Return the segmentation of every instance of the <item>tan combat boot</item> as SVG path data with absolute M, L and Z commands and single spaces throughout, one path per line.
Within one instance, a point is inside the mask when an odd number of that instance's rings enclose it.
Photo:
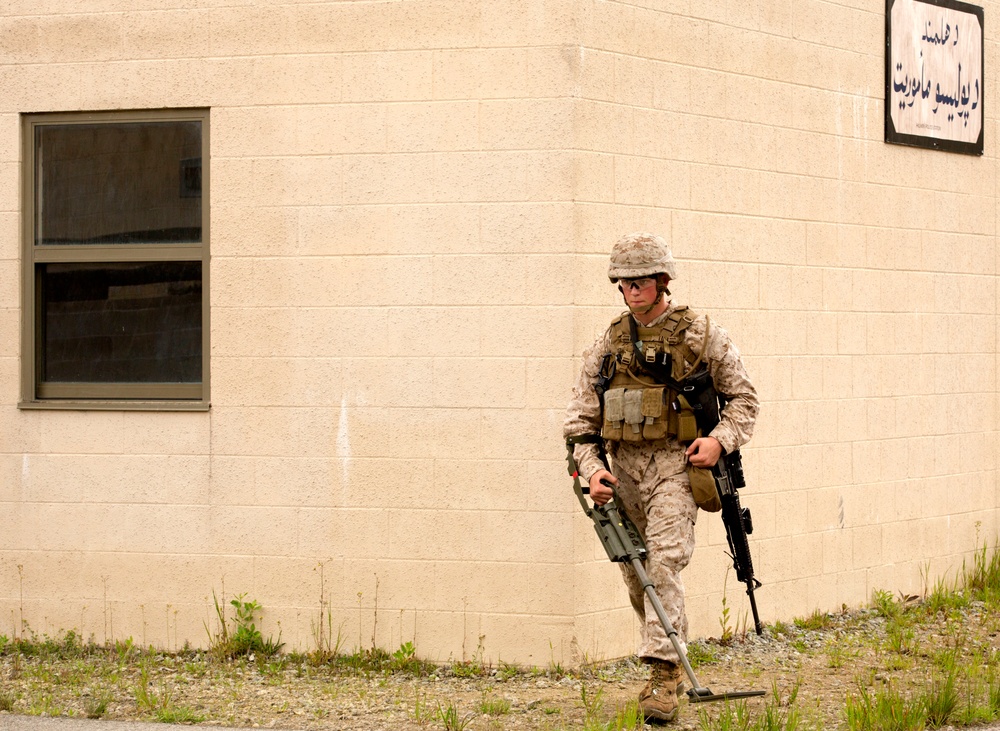
M 675 720 L 678 710 L 677 693 L 680 670 L 678 666 L 671 662 L 650 658 L 649 663 L 652 669 L 650 679 L 639 695 L 639 705 L 647 721 L 656 722 L 670 722 Z

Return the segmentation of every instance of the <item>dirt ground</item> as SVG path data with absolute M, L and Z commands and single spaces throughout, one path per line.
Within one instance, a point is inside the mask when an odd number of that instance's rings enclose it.
M 0 708 L 16 714 L 91 716 L 121 720 L 161 720 L 267 728 L 315 730 L 401 731 L 437 728 L 474 731 L 497 729 L 536 731 L 578 729 L 607 721 L 636 696 L 648 675 L 645 667 L 630 660 L 568 673 L 487 668 L 472 677 L 459 677 L 454 666 L 437 668 L 423 677 L 405 673 L 349 673 L 288 658 L 215 662 L 203 654 L 147 655 L 117 659 L 104 650 L 97 659 L 23 655 L 7 652 L 0 654 Z M 697 642 L 692 657 L 712 657 L 695 667 L 699 681 L 714 692 L 757 689 L 767 691 L 767 696 L 744 701 L 756 714 L 779 698 L 778 707 L 787 712 L 791 698 L 803 721 L 797 728 L 844 729 L 845 697 L 863 684 L 874 687 L 891 682 L 910 688 L 928 682 L 928 671 L 922 664 L 936 647 L 964 646 L 997 650 L 997 621 L 985 605 L 970 607 L 959 619 L 943 615 L 914 627 L 912 637 L 894 652 L 885 631 L 887 622 L 871 610 L 826 618 L 822 629 L 787 627 L 779 634 L 769 627 L 761 638 L 752 634 L 730 645 Z M 724 703 L 691 704 L 683 697 L 677 729 L 717 728 Z

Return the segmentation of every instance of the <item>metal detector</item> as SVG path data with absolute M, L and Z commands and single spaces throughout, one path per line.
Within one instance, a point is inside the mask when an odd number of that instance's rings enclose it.
M 589 487 L 582 484 L 573 454 L 573 447 L 578 439 L 567 443 L 569 471 L 574 480 L 574 489 L 586 515 L 593 521 L 595 530 L 610 560 L 617 563 L 629 563 L 643 586 L 666 633 L 679 657 L 692 686 L 686 693 L 691 704 L 761 696 L 767 694 L 762 690 L 738 691 L 715 693 L 700 684 L 696 677 L 675 630 L 668 618 L 642 563 L 649 553 L 637 528 L 624 512 L 620 511 L 614 499 L 602 506 L 591 505 L 585 496 L 589 493 Z

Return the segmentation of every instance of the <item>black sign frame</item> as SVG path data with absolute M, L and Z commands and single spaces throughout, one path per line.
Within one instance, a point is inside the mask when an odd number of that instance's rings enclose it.
M 893 70 L 892 43 L 892 6 L 899 0 L 886 0 L 885 33 L 885 65 L 884 142 L 971 155 L 983 155 L 986 120 L 984 108 L 985 98 L 985 47 L 984 8 L 956 0 L 910 0 L 973 15 L 978 18 L 980 27 L 980 79 L 982 79 L 983 91 L 979 100 L 980 129 L 977 141 L 967 142 L 936 137 L 897 132 L 891 116 L 892 112 L 891 103 Z

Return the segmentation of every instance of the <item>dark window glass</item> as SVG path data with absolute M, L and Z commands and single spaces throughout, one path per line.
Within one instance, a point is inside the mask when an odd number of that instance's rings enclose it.
M 202 374 L 202 262 L 171 262 L 78 264 L 68 263 L 40 265 L 41 316 L 43 351 L 41 380 L 50 382 L 139 383 L 201 383 Z
M 200 242 L 202 236 L 201 161 L 201 123 L 197 121 L 129 122 L 90 124 L 58 124 L 38 126 L 35 131 L 35 244 L 111 244 Z

